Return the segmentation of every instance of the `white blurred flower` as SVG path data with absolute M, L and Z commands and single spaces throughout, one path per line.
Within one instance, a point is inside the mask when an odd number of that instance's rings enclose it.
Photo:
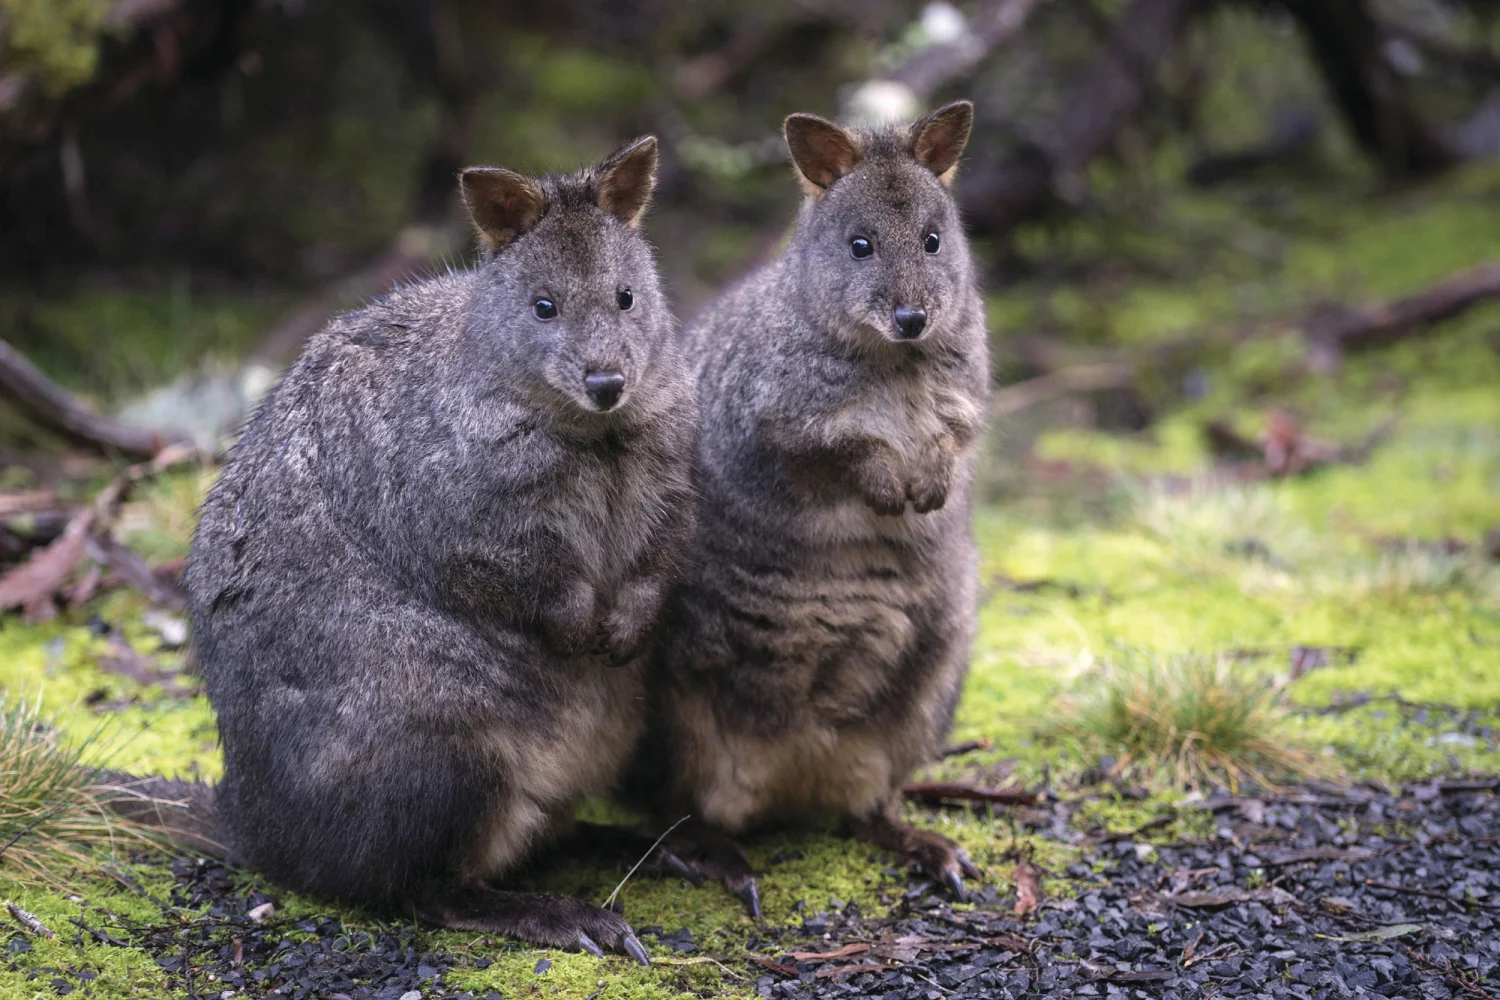
M 927 5 L 923 10 L 921 17 L 922 28 L 932 44 L 944 44 L 956 41 L 963 36 L 966 30 L 966 21 L 962 13 L 949 3 L 940 0 Z
M 849 123 L 856 125 L 872 125 L 915 118 L 920 110 L 920 103 L 910 88 L 901 82 L 886 80 L 872 80 L 858 86 L 849 99 L 845 116 Z

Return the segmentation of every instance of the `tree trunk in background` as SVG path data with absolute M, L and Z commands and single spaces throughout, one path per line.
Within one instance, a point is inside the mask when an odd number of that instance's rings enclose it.
M 1418 176 L 1441 171 L 1459 160 L 1456 151 L 1412 105 L 1401 79 L 1381 53 L 1379 29 L 1364 0 L 1281 0 L 1306 35 L 1316 63 L 1360 146 L 1380 160 L 1387 174 L 1394 177 Z
M 1194 8 L 1194 0 L 1134 0 L 1113 28 L 1107 49 L 1073 89 L 1055 130 L 1056 138 L 1050 149 L 1028 149 L 997 170 L 964 175 L 961 194 L 967 217 L 976 230 L 989 234 L 1004 232 L 1035 211 L 1054 190 L 1057 180 L 1075 174 L 1107 147 L 1119 130 L 1140 107 L 1157 65 L 1173 51 Z

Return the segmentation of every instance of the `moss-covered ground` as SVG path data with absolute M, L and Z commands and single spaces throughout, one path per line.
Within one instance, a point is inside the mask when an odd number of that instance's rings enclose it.
M 1311 375 L 1296 326 L 1210 353 L 1200 368 L 1166 377 L 1147 394 L 1158 418 L 1143 432 L 1116 435 L 1085 427 L 1068 408 L 997 424 L 986 454 L 985 494 L 975 516 L 985 590 L 981 628 L 953 739 L 988 739 L 991 748 L 934 765 L 933 775 L 990 782 L 1000 775 L 1065 796 L 1100 753 L 1059 734 L 1058 704 L 1100 664 L 1126 655 L 1229 654 L 1247 670 L 1283 678 L 1295 656 L 1312 670 L 1285 684 L 1286 738 L 1311 746 L 1332 774 L 1391 783 L 1500 767 L 1500 561 L 1484 553 L 1483 535 L 1500 527 L 1500 307 L 1478 308 L 1397 346 L 1347 358 L 1336 375 Z M 1244 322 L 1294 316 L 1319 301 L 1362 302 L 1413 291 L 1500 248 L 1500 175 L 1471 170 L 1430 189 L 1362 197 L 1359 211 L 1338 204 L 1262 216 L 1253 230 L 1211 201 L 1176 200 L 1174 232 L 1199 232 L 1208 246 L 1228 227 L 1260 233 L 1256 247 L 1220 255 L 1160 244 L 1142 226 L 1034 236 L 1050 254 L 1160 260 L 1172 277 L 1119 277 L 1060 284 L 1029 282 L 992 300 L 992 325 L 1000 355 L 1019 333 L 1085 329 L 1104 348 L 1217 332 Z M 203 697 L 142 686 L 100 668 L 110 643 L 88 627 L 95 617 L 120 628 L 136 649 L 172 667 L 184 654 L 162 647 L 136 596 L 118 591 L 47 624 L 0 619 L 0 683 L 39 696 L 64 733 L 83 734 L 110 718 L 109 763 L 125 769 L 216 776 L 220 767 L 211 710 Z M 755 980 L 742 960 L 758 930 L 723 889 L 639 877 L 621 891 L 626 915 L 637 928 L 691 929 L 700 950 L 687 956 L 653 944 L 651 969 L 458 932 L 425 932 L 421 940 L 456 957 L 446 989 L 548 997 L 632 997 L 747 995 Z M 146 894 L 100 874 L 76 876 L 67 891 L 10 882 L 0 866 L 0 891 L 61 933 L 0 959 L 0 997 L 52 996 L 54 977 L 99 998 L 187 996 L 187 983 L 140 949 L 79 940 L 68 918 L 97 922 L 101 908 L 141 922 L 165 919 L 157 903 L 169 878 L 159 859 L 113 858 Z M 866 913 L 880 912 L 903 888 L 879 853 L 826 831 L 774 833 L 748 842 L 770 924 L 802 923 L 797 913 L 857 901 Z M 1228 419 L 1252 438 L 1273 406 L 1293 411 L 1311 436 L 1347 443 L 1392 420 L 1390 434 L 1367 459 L 1279 481 L 1218 468 L 1201 431 L 1208 420 Z M 1031 849 L 1046 872 L 1063 872 L 1073 849 L 1027 832 L 1004 813 L 912 810 L 915 819 L 960 840 L 1004 892 L 1016 849 Z M 155 561 L 182 555 L 206 476 L 185 475 L 152 484 L 127 511 L 125 540 Z M 1160 784 L 1141 797 L 1092 794 L 1076 821 L 1123 830 L 1170 809 L 1182 793 Z M 621 872 L 558 862 L 522 874 L 521 883 L 602 900 Z M 286 914 L 340 912 L 329 904 L 268 889 Z M 1165 838 L 1192 832 L 1187 819 L 1156 832 Z M 372 925 L 372 916 L 342 912 L 350 927 Z M 1213 258 L 1183 273 L 1183 256 Z

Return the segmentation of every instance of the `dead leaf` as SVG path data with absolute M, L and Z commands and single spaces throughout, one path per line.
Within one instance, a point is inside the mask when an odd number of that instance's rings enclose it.
M 1043 897 L 1040 885 L 1040 870 L 1028 860 L 1023 860 L 1017 863 L 1014 876 L 1017 892 L 1017 899 L 1014 909 L 1015 916 L 1025 917 L 1037 909 Z
M 770 957 L 761 955 L 751 955 L 749 960 L 780 975 L 791 978 L 796 978 L 800 973 L 795 967 L 781 963 Z
M 1015 935 L 1002 935 L 983 939 L 985 944 L 1011 951 L 1022 953 L 1029 953 L 1031 949 L 1031 943 Z

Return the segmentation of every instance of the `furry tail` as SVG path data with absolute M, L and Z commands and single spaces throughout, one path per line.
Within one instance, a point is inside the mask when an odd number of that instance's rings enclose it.
M 122 772 L 102 770 L 95 773 L 96 786 L 102 791 L 105 805 L 120 816 L 158 834 L 176 847 L 223 860 L 228 858 L 230 850 L 219 820 L 214 786 L 204 782 L 153 776 L 137 776 Z

